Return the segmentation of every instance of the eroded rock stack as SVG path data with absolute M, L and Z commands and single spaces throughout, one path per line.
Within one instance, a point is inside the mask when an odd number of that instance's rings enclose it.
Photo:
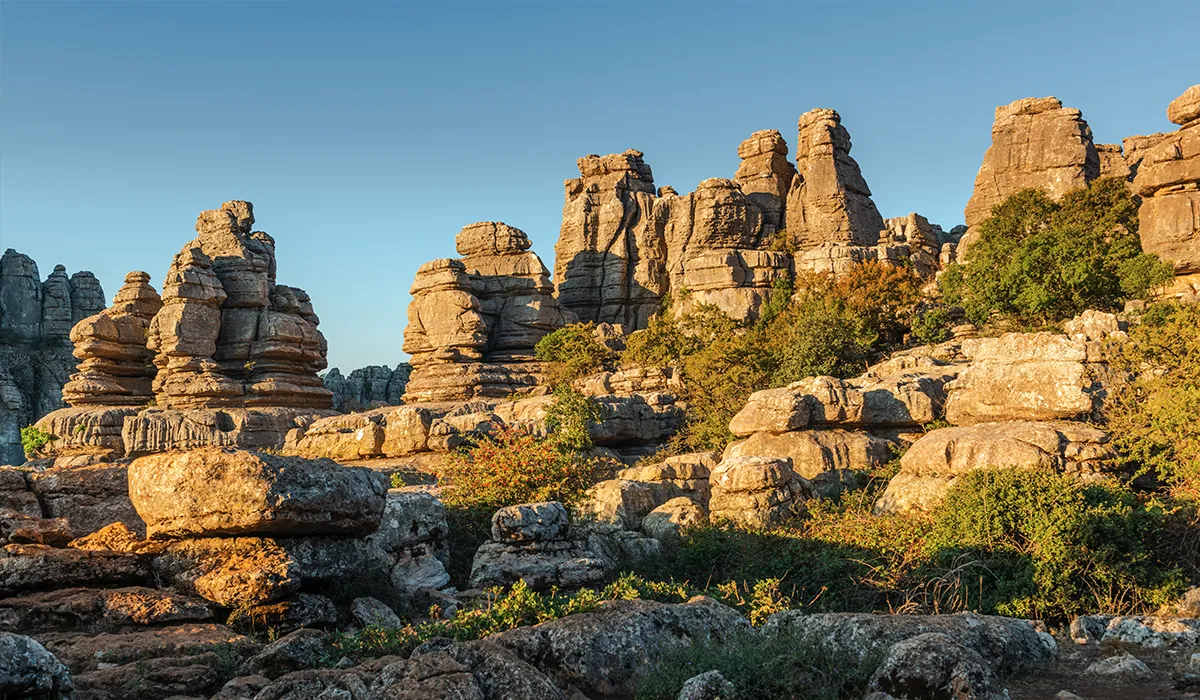
M 232 201 L 200 215 L 196 225 L 197 236 L 176 255 L 165 278 L 161 302 L 144 273 L 131 273 L 110 310 L 80 321 L 72 332 L 82 364 L 66 395 L 72 407 L 46 416 L 37 425 L 57 437 L 45 451 L 52 456 L 83 454 L 105 459 L 208 446 L 278 447 L 296 423 L 331 414 L 332 396 L 316 373 L 325 366 L 326 345 L 307 293 L 275 282 L 274 239 L 260 231 L 253 231 L 253 211 L 250 202 Z
M 404 349 L 412 355 L 412 371 L 405 392 L 405 401 L 443 402 L 483 397 L 502 397 L 529 392 L 539 384 L 541 367 L 533 351 L 539 339 L 576 318 L 554 296 L 548 272 L 538 256 L 529 250 L 531 243 L 524 232 L 501 222 L 483 222 L 464 227 L 455 240 L 461 259 L 437 260 L 420 267 L 413 285 Z
M 19 431 L 48 413 L 64 406 L 60 393 L 74 366 L 69 337 L 72 324 L 104 309 L 104 294 L 95 276 L 89 272 L 79 272 L 68 277 L 64 267 L 59 264 L 45 281 L 41 280 L 36 263 L 29 257 L 9 248 L 0 258 L 0 464 L 21 464 L 24 460 Z
M 1144 251 L 1158 255 L 1175 267 L 1177 278 L 1173 292 L 1194 295 L 1200 288 L 1200 84 L 1191 87 L 1169 104 L 1167 112 L 1168 119 L 1181 127 L 1176 132 L 1136 138 L 1141 140 L 1133 189 L 1143 198 L 1139 211 L 1139 233 Z
M 412 370 L 411 365 L 407 362 L 398 364 L 393 368 L 381 365 L 375 365 L 354 369 L 348 376 L 342 375 L 338 368 L 331 368 L 322 378 L 322 383 L 333 395 L 333 406 L 335 410 L 347 412 L 357 411 L 389 405 L 398 405 L 402 403 L 402 398 Z
M 619 154 L 585 156 L 577 161 L 580 177 L 565 181 L 565 201 L 559 239 L 555 246 L 554 280 L 560 302 L 581 320 L 621 324 L 631 329 L 643 328 L 650 317 L 658 311 L 662 297 L 668 290 L 666 255 L 661 228 L 666 214 L 656 209 L 653 175 L 641 152 L 632 149 Z
M 1022 99 L 996 108 L 991 145 L 986 152 L 975 182 L 974 190 L 964 212 L 966 225 L 972 229 L 991 215 L 992 208 L 1017 191 L 1029 188 L 1042 190 L 1055 200 L 1073 190 L 1083 189 L 1101 174 L 1100 156 L 1093 141 L 1091 130 L 1078 109 L 1065 108 L 1056 97 Z M 975 231 L 971 230 L 959 250 L 960 258 L 964 254 Z
M 786 206 L 788 193 L 796 176 L 796 168 L 788 159 L 788 148 L 785 140 L 778 130 L 764 130 L 755 132 L 738 146 L 738 155 L 741 161 L 734 178 L 749 201 L 762 211 L 761 236 L 769 236 L 786 226 Z
M 850 155 L 851 141 L 838 113 L 830 109 L 815 109 L 803 114 L 798 121 L 798 135 L 796 151 L 798 176 L 788 193 L 786 208 L 786 226 L 789 236 L 801 251 L 826 243 L 866 246 L 875 245 L 884 226 L 882 218 L 870 197 L 871 193 L 857 163 Z

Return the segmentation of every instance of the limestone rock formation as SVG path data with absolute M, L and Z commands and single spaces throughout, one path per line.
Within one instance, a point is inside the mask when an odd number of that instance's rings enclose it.
M 709 513 L 714 522 L 726 521 L 752 529 L 767 527 L 803 513 L 804 501 L 814 495 L 811 484 L 793 471 L 790 458 L 754 457 L 729 457 L 716 466 L 710 477 L 711 497 L 709 503 Z
M 893 513 L 930 509 L 940 501 L 959 476 L 976 469 L 993 468 L 1031 468 L 1070 473 L 1087 479 L 1112 468 L 1115 452 L 1109 444 L 1109 434 L 1084 423 L 1021 421 L 980 423 L 965 427 L 943 428 L 929 432 L 914 443 L 901 459 L 901 470 L 891 481 L 875 507 L 876 513 Z
M 755 132 L 738 146 L 738 155 L 741 161 L 734 178 L 749 201 L 761 210 L 763 219 L 761 231 L 762 236 L 769 236 L 786 225 L 786 204 L 788 192 L 796 175 L 796 168 L 787 158 L 788 148 L 785 140 L 778 130 L 764 130 Z
M 343 376 L 338 368 L 331 368 L 322 378 L 322 383 L 333 395 L 333 408 L 345 412 L 361 411 L 370 408 L 401 404 L 403 395 L 412 370 L 411 364 L 405 362 L 397 364 L 395 368 L 379 365 L 368 366 L 356 369 L 350 372 L 349 376 Z
M 554 279 L 559 301 L 582 321 L 620 323 L 630 329 L 644 328 L 650 316 L 658 311 L 661 298 L 668 290 L 665 248 L 662 237 L 662 223 L 666 214 L 656 204 L 652 171 L 639 151 L 628 150 L 620 154 L 584 156 L 577 161 L 580 177 L 565 181 L 565 201 L 559 239 L 555 246 Z
M 549 271 L 536 254 L 529 250 L 532 244 L 524 232 L 501 222 L 482 222 L 465 227 L 456 237 L 456 247 L 470 279 L 473 293 L 479 300 L 489 336 L 484 350 L 487 361 L 495 363 L 533 360 L 533 347 L 545 335 L 574 320 L 553 295 L 554 288 L 550 281 Z
M 149 347 L 157 353 L 155 364 L 160 368 L 155 383 L 160 405 L 167 408 L 210 408 L 224 406 L 280 406 L 317 409 L 331 408 L 332 398 L 315 373 L 325 367 L 326 341 L 319 331 L 309 297 L 301 289 L 275 284 L 275 241 L 264 232 L 251 230 L 254 220 L 251 203 L 231 200 L 217 210 L 203 211 L 196 224 L 197 237 L 176 256 L 164 284 L 164 307 L 151 324 Z
M 75 363 L 68 338 L 72 325 L 77 321 L 104 309 L 104 294 L 95 276 L 89 272 L 79 272 L 68 278 L 65 268 L 59 264 L 45 281 L 41 280 L 36 263 L 27 256 L 9 248 L 0 258 L 0 464 L 21 464 L 25 461 L 20 439 L 20 429 L 33 423 L 46 414 L 64 406 L 61 393 Z
M 1140 151 L 1133 189 L 1143 198 L 1139 210 L 1139 233 L 1144 251 L 1156 254 L 1174 265 L 1178 279 L 1177 289 L 1200 289 L 1200 84 L 1189 89 L 1168 106 L 1168 118 L 1181 127 L 1174 133 L 1137 138 L 1149 140 Z
M 796 148 L 796 168 L 798 176 L 793 182 L 787 196 L 786 207 L 786 228 L 791 239 L 803 251 L 823 243 L 835 243 L 873 246 L 884 228 L 883 220 L 870 197 L 871 193 L 857 163 L 850 155 L 851 141 L 838 113 L 830 109 L 815 109 L 803 114 L 798 121 L 798 136 Z
M 151 385 L 155 375 L 152 352 L 146 345 L 147 334 L 151 321 L 163 306 L 159 295 L 149 283 L 151 277 L 145 272 L 130 272 L 125 279 L 125 283 L 116 295 L 112 306 L 77 323 L 71 331 L 75 357 L 80 360 L 77 371 L 63 388 L 63 399 L 73 406 L 95 404 L 113 406 L 144 406 L 154 397 Z
M 443 588 L 451 582 L 445 567 L 449 559 L 447 542 L 449 529 L 445 508 L 439 499 L 428 491 L 407 487 L 387 491 L 380 529 L 368 537 L 368 542 L 385 552 L 395 563 L 390 572 L 390 578 L 393 585 L 402 590 Z
M 481 588 L 498 585 L 509 585 L 521 578 L 534 589 L 544 589 L 553 586 L 578 587 L 601 582 L 614 564 L 588 548 L 586 539 L 573 538 L 568 526 L 567 512 L 561 503 L 547 502 L 506 507 L 497 511 L 492 518 L 492 540 L 478 547 L 472 564 L 470 582 L 472 587 Z
M 1132 172 L 1124 154 L 1122 144 L 1095 144 L 1099 161 L 1099 177 L 1113 177 L 1124 180 L 1132 178 Z
M 1055 199 L 1071 191 L 1086 188 L 1089 182 L 1099 176 L 1101 171 L 1100 159 L 1090 129 L 1079 110 L 1064 107 L 1056 97 L 1022 99 L 996 108 L 992 134 L 992 143 L 985 155 L 976 179 L 973 193 L 963 213 L 967 226 L 972 228 L 991 215 L 991 208 L 1019 190 L 1030 188 L 1042 190 Z
M 1098 395 L 1087 366 L 1088 352 L 1086 341 L 1049 333 L 1008 333 L 996 338 L 966 339 L 961 350 L 971 362 L 947 388 L 949 392 L 945 407 L 946 420 L 956 425 L 1011 420 L 1071 420 L 1091 415 Z

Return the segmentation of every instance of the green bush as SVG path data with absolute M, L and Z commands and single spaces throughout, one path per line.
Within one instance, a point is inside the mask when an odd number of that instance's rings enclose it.
M 561 450 L 580 452 L 588 451 L 594 447 L 589 428 L 599 423 L 603 416 L 598 402 L 592 398 L 579 393 L 566 384 L 561 384 L 553 390 L 554 401 L 547 412 L 546 425 L 551 441 Z
M 595 323 L 579 323 L 565 326 L 546 335 L 535 345 L 535 354 L 538 359 L 549 364 L 548 371 L 550 381 L 553 386 L 567 385 L 579 378 L 612 368 L 616 359 L 616 355 L 595 337 Z
M 862 697 L 872 674 L 882 659 L 878 654 L 859 655 L 831 644 L 817 636 L 790 631 L 768 636 L 745 631 L 728 638 L 668 650 L 652 667 L 643 671 L 638 678 L 636 698 L 640 700 L 675 699 L 685 681 L 696 675 L 714 670 L 720 671 L 735 689 L 730 700 L 758 700 L 764 698 L 802 698 L 806 700 L 837 700 Z
M 42 449 L 52 441 L 57 440 L 56 436 L 33 425 L 29 425 L 21 429 L 20 434 L 22 447 L 26 458 L 32 458 L 39 454 Z
M 1172 267 L 1141 251 L 1137 215 L 1138 202 L 1121 179 L 1105 178 L 1094 181 L 1087 189 L 1069 193 L 1056 203 L 1039 190 L 1022 190 L 994 207 L 990 217 L 979 225 L 979 235 L 968 251 L 968 261 L 963 271 L 953 266 L 939 280 L 948 302 L 962 304 L 972 322 L 982 325 L 993 311 L 1003 313 L 1027 324 L 1045 324 L 1069 318 L 1088 308 L 1114 309 L 1127 299 L 1144 297 L 1152 288 L 1172 278 Z
M 1114 348 L 1113 367 L 1118 370 L 1114 378 L 1129 377 L 1126 382 L 1112 382 L 1105 406 L 1105 415 L 1117 448 L 1137 472 L 1150 474 L 1179 490 L 1190 491 L 1193 497 L 1200 492 L 1200 385 L 1200 306 L 1163 302 L 1148 307 L 1140 322 L 1130 330 L 1128 341 Z
M 960 477 L 936 511 L 928 547 L 942 558 L 962 552 L 974 554 L 995 576 L 994 608 L 997 613 L 1018 617 L 1063 619 L 1074 614 L 1152 609 L 1173 600 L 1186 588 L 1180 570 L 1172 563 L 1155 560 L 1155 538 L 1165 531 L 1166 513 L 1159 505 L 1140 502 L 1128 488 L 1112 484 L 1085 484 L 1076 477 L 1040 470 L 1005 469 L 975 471 Z

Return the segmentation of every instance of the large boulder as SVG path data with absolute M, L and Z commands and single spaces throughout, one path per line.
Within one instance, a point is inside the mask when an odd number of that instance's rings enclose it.
M 145 529 L 142 520 L 135 510 L 130 499 L 127 482 L 127 467 L 121 463 L 100 463 L 95 465 L 73 466 L 69 464 L 49 468 L 41 472 L 31 472 L 28 477 L 30 489 L 38 497 L 45 515 L 51 518 L 63 518 L 69 522 L 72 534 L 76 537 L 85 536 L 115 522 L 121 522 L 135 532 L 143 533 Z
M 1088 417 L 1092 413 L 1097 394 L 1085 363 L 1088 359 L 1087 343 L 1064 335 L 1044 333 L 1008 333 L 996 338 L 967 339 L 963 341 L 962 352 L 972 361 L 947 388 L 948 394 L 945 409 L 946 419 L 956 425 L 1015 420 L 1070 420 Z
M 607 602 L 596 612 L 573 615 L 531 627 L 522 627 L 495 635 L 490 640 L 545 671 L 561 687 L 576 687 L 588 697 L 629 697 L 635 694 L 637 671 L 651 665 L 663 652 L 691 644 L 720 643 L 749 630 L 749 622 L 735 610 L 705 597 L 697 597 L 684 604 L 667 604 L 643 600 Z
M 193 451 L 144 456 L 133 461 L 129 467 L 130 498 L 145 522 L 151 538 L 203 537 L 217 535 L 364 535 L 379 527 L 389 480 L 382 474 L 363 468 L 343 467 L 330 460 L 316 460 L 229 449 L 212 448 Z
M 790 458 L 779 459 L 753 456 L 755 457 L 730 457 L 719 463 L 710 476 L 711 497 L 709 503 L 710 518 L 715 522 L 726 521 L 745 527 L 762 528 L 777 524 L 801 513 L 806 500 L 814 495 L 811 484 L 793 471 Z
M 133 553 L 52 548 L 44 545 L 9 544 L 0 549 L 0 596 L 12 595 L 20 592 L 88 586 L 124 585 L 145 583 L 151 576 L 145 562 Z
M 448 529 L 445 507 L 434 494 L 415 487 L 388 490 L 380 528 L 367 538 L 368 542 L 384 551 L 395 563 L 390 572 L 392 584 L 400 589 L 427 588 L 442 588 L 450 582 L 445 567 L 449 554 L 447 545 Z
M 793 472 L 812 482 L 813 490 L 822 495 L 833 495 L 858 482 L 860 475 L 889 461 L 893 455 L 891 442 L 865 432 L 840 429 L 823 430 L 800 430 L 782 433 L 760 432 L 730 444 L 725 451 L 725 457 L 759 457 L 790 459 Z
M 940 501 L 958 477 L 977 469 L 992 468 L 1031 468 L 1070 473 L 1087 479 L 1113 467 L 1116 455 L 1107 432 L 1080 423 L 1058 422 L 1016 421 L 944 428 L 929 432 L 914 443 L 901 459 L 901 468 L 877 503 L 875 509 L 877 513 L 893 513 L 929 509 Z
M 50 700 L 75 697 L 74 687 L 70 673 L 66 666 L 34 639 L 22 635 L 0 632 L 0 696 L 7 698 L 43 698 Z

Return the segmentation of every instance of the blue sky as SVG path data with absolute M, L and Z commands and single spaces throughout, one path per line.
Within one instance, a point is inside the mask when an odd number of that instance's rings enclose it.
M 45 276 L 56 263 L 96 272 L 111 298 L 126 271 L 144 268 L 158 287 L 174 253 L 192 237 L 196 214 L 232 198 L 253 200 L 259 227 L 277 238 L 280 282 L 309 290 L 329 341 L 331 367 L 399 362 L 412 274 L 423 261 L 454 255 L 453 237 L 464 224 L 497 219 L 526 230 L 551 268 L 566 179 L 576 176 L 576 157 L 635 148 L 644 151 L 658 183 L 689 192 L 702 178 L 734 175 L 738 142 L 756 129 L 777 128 L 794 145 L 797 116 L 814 107 L 836 108 L 853 137 L 854 152 L 884 217 L 917 211 L 948 228 L 959 223 L 985 148 L 995 106 L 1023 97 L 1053 95 L 1082 110 L 1099 142 L 1174 128 L 1164 117 L 1167 103 L 1200 78 L 1196 40 L 1200 2 L 1040 2 L 873 3 L 629 2 L 585 3 L 17 2 L 0 2 L 0 244 L 33 255 Z

